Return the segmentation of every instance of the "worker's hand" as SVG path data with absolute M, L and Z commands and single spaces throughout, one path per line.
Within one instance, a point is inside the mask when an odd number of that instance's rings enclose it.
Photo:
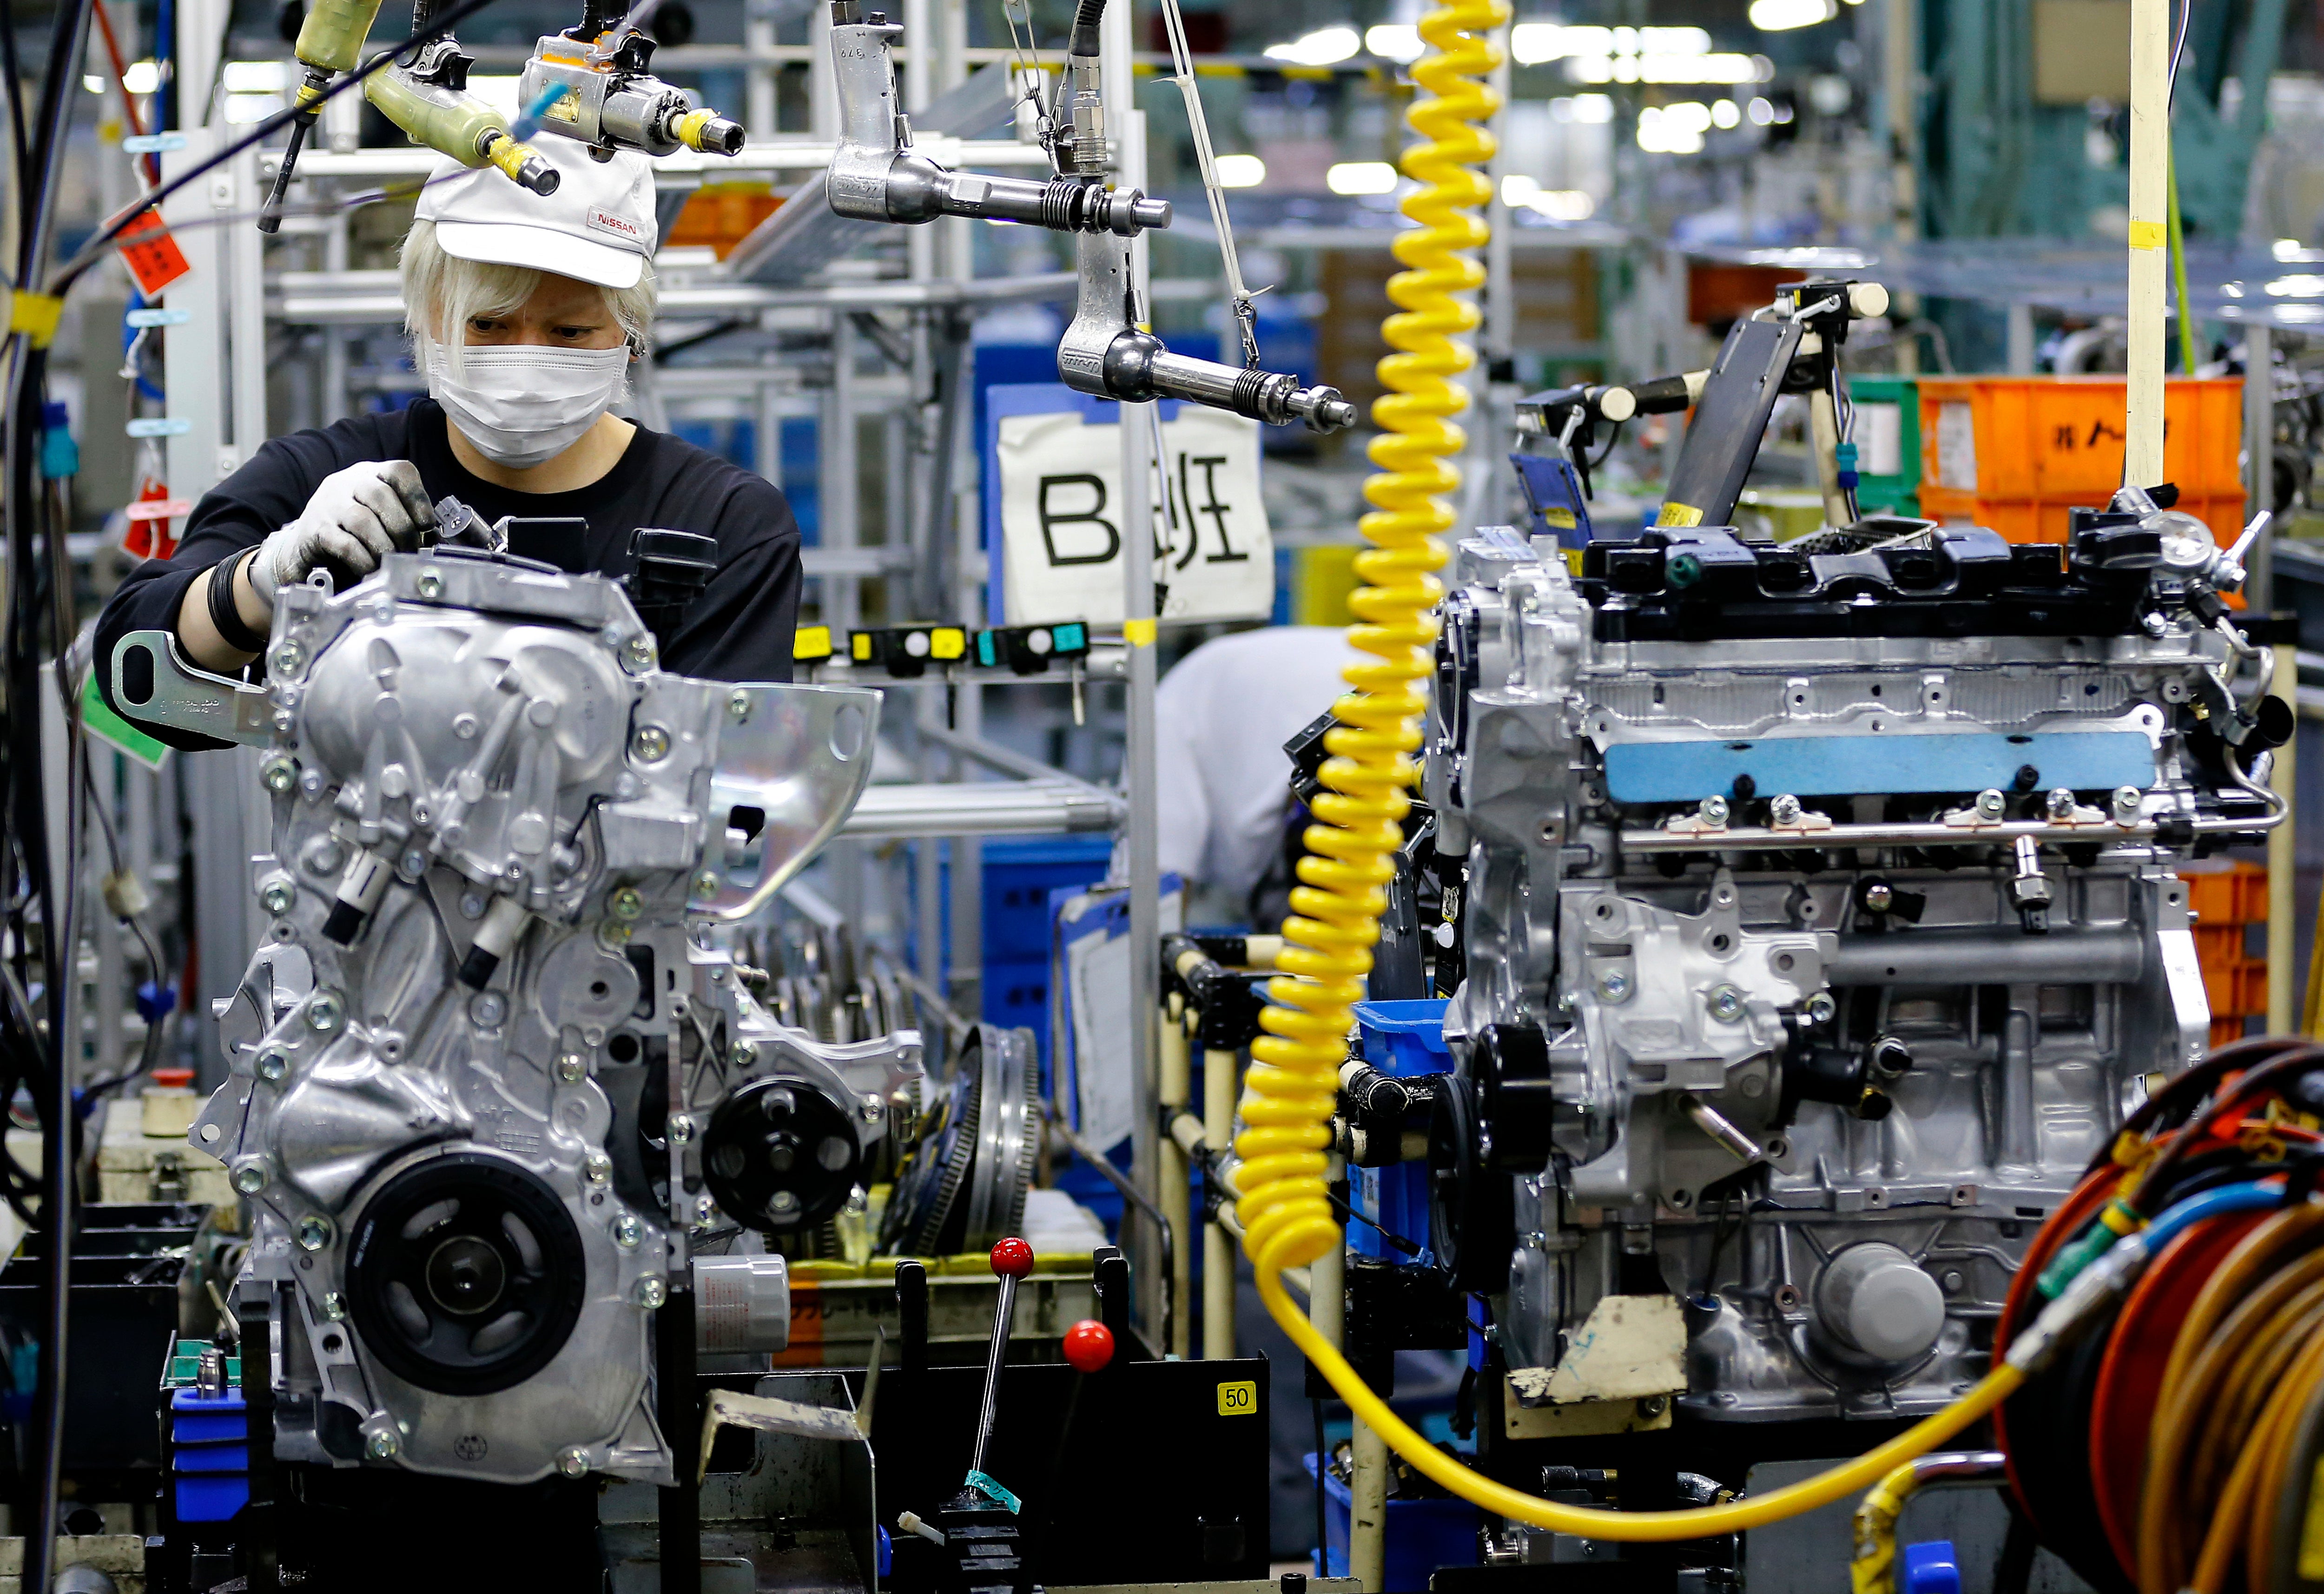
M 416 466 L 405 460 L 360 463 L 329 475 L 318 486 L 300 519 L 268 537 L 247 567 L 251 588 L 271 610 L 278 588 L 303 581 L 318 567 L 328 570 L 340 591 L 375 569 L 387 553 L 416 549 L 423 529 L 435 523 L 434 512 Z

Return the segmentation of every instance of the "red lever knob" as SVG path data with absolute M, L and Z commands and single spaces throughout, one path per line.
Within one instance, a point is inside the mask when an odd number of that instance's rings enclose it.
M 1062 1348 L 1065 1359 L 1078 1371 L 1085 1374 L 1097 1372 L 1109 1365 L 1114 1352 L 1114 1336 L 1102 1322 L 1093 1320 L 1083 1320 L 1071 1327 L 1063 1337 Z
M 996 1276 L 1022 1278 L 1030 1274 L 1035 1265 L 1035 1255 L 1029 1244 L 1021 1238 L 1010 1237 L 1001 1239 L 991 1251 L 991 1265 Z

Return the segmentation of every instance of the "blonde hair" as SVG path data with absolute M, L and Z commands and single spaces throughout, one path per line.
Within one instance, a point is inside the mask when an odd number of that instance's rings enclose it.
M 440 346 L 453 373 L 460 372 L 466 336 L 438 340 L 434 328 L 464 328 L 471 317 L 507 315 L 524 305 L 545 274 L 532 268 L 475 262 L 450 255 L 436 241 L 434 221 L 420 218 L 412 224 L 401 253 L 400 270 L 407 332 L 414 338 L 416 363 L 424 372 L 431 347 Z M 649 353 L 658 291 L 652 264 L 649 260 L 637 284 L 626 289 L 599 288 L 608 309 L 615 318 L 633 355 L 642 359 Z

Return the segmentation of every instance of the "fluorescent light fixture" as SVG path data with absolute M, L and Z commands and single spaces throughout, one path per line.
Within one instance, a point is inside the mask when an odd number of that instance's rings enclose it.
M 244 124 L 259 122 L 284 108 L 285 101 L 281 95 L 263 93 L 227 93 L 223 99 L 223 115 L 227 124 Z
M 1391 194 L 1397 185 L 1398 175 L 1395 167 L 1384 161 L 1336 162 L 1326 171 L 1326 185 L 1332 193 L 1345 196 Z
M 1788 31 L 1819 24 L 1837 16 L 1839 8 L 1834 0 L 1751 0 L 1748 14 L 1751 25 L 1763 32 Z
M 1612 122 L 1615 104 L 1610 97 L 1603 94 L 1585 93 L 1573 96 L 1567 103 L 1571 108 L 1571 119 L 1576 123 L 1589 124 L 1604 124 Z
M 1509 48 L 1512 60 L 1519 65 L 1535 65 L 1558 59 L 1570 51 L 1564 39 L 1569 32 L 1577 31 L 1545 23 L 1518 23 L 1510 29 Z
M 143 96 L 155 93 L 159 88 L 160 77 L 158 62 L 151 58 L 131 63 L 124 72 L 124 85 L 130 94 Z
M 1683 101 L 1662 106 L 1664 124 L 1697 134 L 1707 131 L 1712 124 L 1713 115 L 1710 106 L 1702 102 Z
M 1594 213 L 1594 201 L 1587 192 L 1580 190 L 1548 190 L 1536 189 L 1514 203 L 1554 220 L 1569 222 L 1586 220 Z
M 1403 64 L 1416 60 L 1425 52 L 1425 45 L 1416 24 L 1383 23 L 1370 26 L 1364 34 L 1364 48 L 1372 55 Z
M 1254 155 L 1238 153 L 1217 156 L 1214 164 L 1220 186 L 1226 188 L 1254 188 L 1265 181 L 1267 169 L 1263 160 Z
M 1694 126 L 1691 116 L 1672 114 L 1682 110 L 1681 106 L 1648 107 L 1640 112 L 1636 135 L 1637 145 L 1644 152 L 1690 155 L 1703 149 L 1702 129 Z M 1709 125 L 1709 108 L 1693 102 L 1684 102 L 1702 115 L 1703 128 Z
M 84 75 L 83 81 L 85 89 L 89 93 L 101 95 L 105 92 L 106 85 L 104 78 L 97 75 Z
M 281 93 L 287 88 L 289 74 L 286 63 L 279 60 L 228 60 L 222 67 L 221 85 L 226 93 Z
M 1720 129 L 1731 129 L 1737 127 L 1741 120 L 1741 111 L 1732 99 L 1720 99 L 1711 105 L 1711 113 L 1713 124 Z
M 1354 26 L 1335 24 L 1311 32 L 1290 42 L 1269 45 L 1263 52 L 1268 59 L 1298 65 L 1326 66 L 1348 60 L 1356 54 L 1362 41 Z
M 1648 53 L 1642 56 L 1572 55 L 1567 58 L 1565 70 L 1570 79 L 1579 83 L 1639 82 L 1653 84 L 1739 84 L 1763 79 L 1759 58 L 1740 53 L 1713 52 L 1706 53 Z
M 2310 274 L 2295 274 L 2270 281 L 2264 287 L 2269 297 L 2304 299 L 2324 297 L 2324 276 Z

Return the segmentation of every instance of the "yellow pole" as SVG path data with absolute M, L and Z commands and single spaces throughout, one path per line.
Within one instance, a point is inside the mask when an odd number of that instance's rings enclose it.
M 2169 110 L 2168 64 L 2171 0 L 2131 0 L 2131 79 L 2127 294 L 2127 369 L 2126 484 L 2152 488 L 2164 482 L 2164 397 L 2165 305 L 2169 227 Z
M 1203 1354 L 1205 1359 L 1231 1359 L 1235 1354 L 1236 1248 L 1233 1239 L 1220 1222 L 1213 1221 L 1204 1227 L 1204 1267 Z M 1231 1147 L 1235 1101 L 1239 1089 L 1237 1052 L 1207 1048 L 1204 1053 L 1204 1143 L 1215 1161 Z

